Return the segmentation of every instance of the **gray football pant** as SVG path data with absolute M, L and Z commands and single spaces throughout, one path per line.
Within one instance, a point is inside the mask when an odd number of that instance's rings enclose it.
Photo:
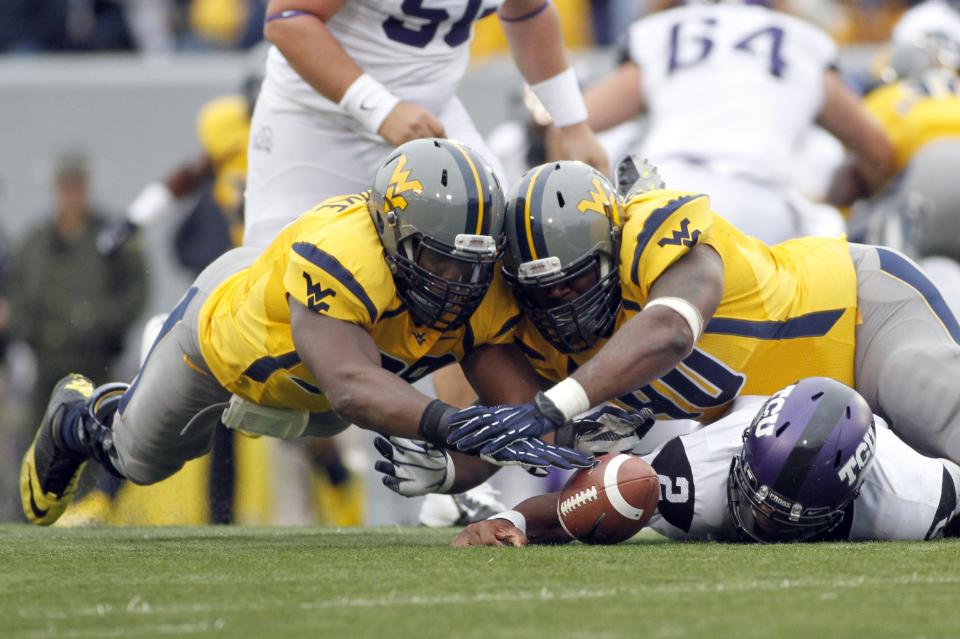
M 921 453 L 960 462 L 960 325 L 933 284 L 913 262 L 897 251 L 881 247 L 851 244 L 850 251 L 858 279 L 858 306 L 862 322 L 856 328 L 855 378 L 857 391 L 861 393 L 875 412 L 887 419 L 896 433 L 906 442 Z
M 164 324 L 136 378 L 122 398 L 112 423 L 114 442 L 123 474 L 136 484 L 152 484 L 173 475 L 188 461 L 204 454 L 210 450 L 214 433 L 231 394 L 215 378 L 205 363 L 200 350 L 198 335 L 199 311 L 213 290 L 227 278 L 250 264 L 262 251 L 258 248 L 238 248 L 225 253 L 202 272 L 171 313 Z M 313 414 L 306 434 L 315 434 L 342 420 L 332 413 Z

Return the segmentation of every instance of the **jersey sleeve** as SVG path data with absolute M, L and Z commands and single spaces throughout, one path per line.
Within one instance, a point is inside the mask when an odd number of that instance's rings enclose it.
M 290 253 L 283 279 L 286 294 L 317 313 L 370 329 L 393 298 L 392 279 L 382 256 L 382 246 L 365 237 L 351 238 L 349 230 L 323 226 L 311 233 L 295 239 L 289 249 Z M 327 201 L 321 206 L 326 206 L 334 201 Z
M 695 492 L 692 468 L 685 449 L 683 438 L 675 437 L 667 442 L 661 449 L 653 454 L 650 463 L 658 475 L 661 486 L 661 494 L 658 506 L 659 513 L 666 522 L 686 533 L 690 532 L 694 516 Z
M 627 219 L 623 232 L 621 248 L 621 284 L 624 296 L 641 305 L 645 304 L 651 287 L 658 277 L 699 243 L 708 243 L 709 234 L 715 215 L 710 208 L 709 198 L 702 194 L 667 191 L 654 191 L 638 195 L 629 201 L 625 207 Z
M 663 39 L 657 35 L 664 30 L 664 14 L 657 13 L 643 18 L 632 25 L 628 30 L 623 62 L 629 60 L 641 66 L 655 62 L 661 59 L 663 54 L 658 55 L 654 49 Z
M 786 21 L 791 32 L 796 33 L 803 43 L 802 50 L 807 58 L 818 62 L 825 69 L 835 65 L 838 61 L 839 51 L 836 43 L 830 35 L 818 27 L 802 19 L 785 14 L 777 14 L 780 18 Z

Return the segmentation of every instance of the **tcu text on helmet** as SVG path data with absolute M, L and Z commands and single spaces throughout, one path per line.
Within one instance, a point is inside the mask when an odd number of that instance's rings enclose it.
M 792 385 L 785 388 L 774 395 L 763 405 L 760 413 L 755 420 L 755 437 L 761 437 L 768 436 L 774 434 L 777 419 L 786 401 L 795 386 Z
M 858 479 L 860 475 L 867 466 L 874 455 L 876 446 L 876 438 L 874 429 L 870 428 L 854 453 L 839 470 L 838 477 L 842 480 L 846 480 L 850 486 L 854 486 L 858 483 Z

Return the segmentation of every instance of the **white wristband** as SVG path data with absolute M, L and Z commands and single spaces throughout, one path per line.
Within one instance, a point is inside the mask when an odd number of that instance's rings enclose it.
M 177 210 L 177 201 L 174 195 L 164 183 L 155 182 L 146 186 L 137 196 L 127 209 L 127 220 L 137 226 L 142 226 L 162 217 L 172 214 Z
M 676 297 L 661 297 L 647 302 L 644 309 L 648 309 L 655 306 L 663 306 L 669 308 L 679 314 L 688 323 L 694 339 L 694 344 L 698 341 L 701 335 L 703 326 L 703 320 L 699 310 L 688 301 L 682 298 Z
M 353 82 L 344 94 L 338 105 L 370 131 L 377 134 L 380 127 L 399 101 L 388 89 L 368 74 L 364 73 Z
M 446 464 L 446 474 L 443 482 L 437 488 L 435 492 L 441 494 L 448 494 L 454 483 L 456 478 L 455 464 L 452 456 L 448 453 L 444 452 Z
M 530 87 L 549 114 L 557 127 L 564 127 L 583 122 L 587 119 L 587 109 L 580 91 L 575 71 L 570 66 L 566 70 Z
M 504 519 L 509 521 L 525 535 L 527 527 L 527 523 L 524 515 L 516 510 L 508 510 L 496 514 L 488 518 L 488 520 L 499 519 Z
M 588 396 L 583 388 L 575 379 L 568 377 L 545 392 L 544 395 L 554 403 L 568 421 L 585 412 L 591 408 Z

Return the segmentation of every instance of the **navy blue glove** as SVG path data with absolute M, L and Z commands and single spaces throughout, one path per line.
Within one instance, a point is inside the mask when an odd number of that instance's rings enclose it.
M 543 435 L 554 431 L 566 421 L 563 415 L 553 402 L 542 393 L 538 393 L 533 403 L 492 407 L 476 406 L 458 412 L 449 419 L 451 427 L 446 442 L 461 451 L 488 456 L 516 441 L 531 438 L 539 438 Z
M 590 457 L 569 449 L 552 445 L 537 439 L 523 439 L 510 444 L 489 455 L 482 454 L 481 458 L 490 463 L 500 466 L 508 466 L 515 465 L 521 467 L 534 476 L 545 476 L 549 467 L 555 467 L 566 470 L 571 470 L 577 468 L 591 468 L 594 462 Z

